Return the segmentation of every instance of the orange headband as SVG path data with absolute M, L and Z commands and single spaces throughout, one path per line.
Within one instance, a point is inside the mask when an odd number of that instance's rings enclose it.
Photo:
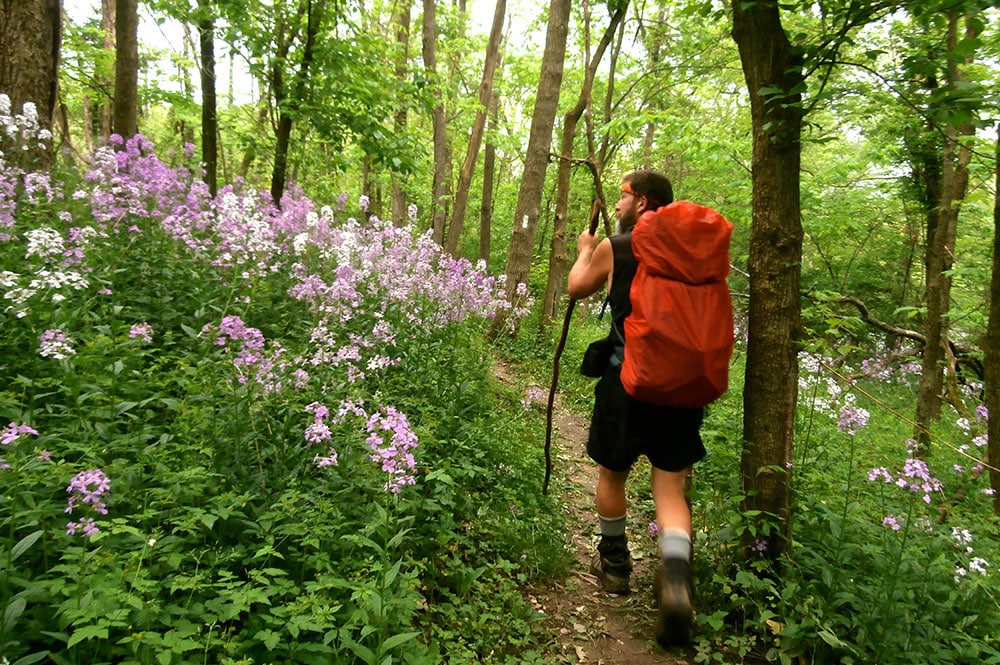
M 646 198 L 646 195 L 637 192 L 633 190 L 628 182 L 622 184 L 620 191 L 634 196 L 638 198 Z

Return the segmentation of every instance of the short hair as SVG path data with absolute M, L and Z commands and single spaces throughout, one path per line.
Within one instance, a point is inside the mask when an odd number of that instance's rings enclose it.
M 646 197 L 649 203 L 649 209 L 655 210 L 660 207 L 673 203 L 673 194 L 672 185 L 669 179 L 660 173 L 650 170 L 637 170 L 627 175 L 624 180 L 635 193 Z

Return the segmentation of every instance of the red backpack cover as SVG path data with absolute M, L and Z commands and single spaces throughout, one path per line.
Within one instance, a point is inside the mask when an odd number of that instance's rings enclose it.
M 632 251 L 638 262 L 630 293 L 632 312 L 624 321 L 625 342 L 621 379 L 626 392 L 640 401 L 675 407 L 699 407 L 707 405 L 728 389 L 728 371 L 734 343 L 733 313 L 727 279 L 729 272 L 729 245 L 733 225 L 715 210 L 686 201 L 677 201 L 641 216 L 632 231 Z

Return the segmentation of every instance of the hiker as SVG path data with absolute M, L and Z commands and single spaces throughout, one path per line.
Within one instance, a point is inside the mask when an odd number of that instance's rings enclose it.
M 654 590 L 659 610 L 654 635 L 664 649 L 689 643 L 693 615 L 691 578 L 692 530 L 691 514 L 686 492 L 692 465 L 706 455 L 699 432 L 703 415 L 703 408 L 674 408 L 637 401 L 625 392 L 620 376 L 623 353 L 623 322 L 631 310 L 630 288 L 637 264 L 631 249 L 631 231 L 642 214 L 673 202 L 672 186 L 668 178 L 657 172 L 641 170 L 624 177 L 615 211 L 618 223 L 617 234 L 601 240 L 585 231 L 578 237 L 578 256 L 568 276 L 568 295 L 581 300 L 606 286 L 612 317 L 612 337 L 618 345 L 596 387 L 587 453 L 600 466 L 595 500 L 601 536 L 591 569 L 604 591 L 615 594 L 628 594 L 632 565 L 626 538 L 626 480 L 639 455 L 646 455 L 652 466 L 651 488 L 656 512 L 658 546 L 662 559 L 656 574 Z

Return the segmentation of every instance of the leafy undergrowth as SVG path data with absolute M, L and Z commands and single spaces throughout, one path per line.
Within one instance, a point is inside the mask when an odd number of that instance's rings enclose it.
M 695 565 L 698 624 L 694 655 L 695 662 L 866 663 L 1000 663 L 1000 522 L 994 513 L 986 463 L 988 413 L 980 401 L 982 385 L 967 383 L 962 400 L 947 408 L 924 451 L 915 448 L 911 418 L 919 377 L 919 366 L 868 339 L 866 354 L 856 350 L 839 357 L 804 352 L 800 357 L 799 406 L 790 474 L 792 543 L 776 564 L 765 555 L 774 522 L 742 509 L 743 488 L 740 473 L 744 350 L 739 343 L 732 363 L 730 391 L 708 408 L 702 434 L 710 454 L 695 467 L 691 496 L 695 529 Z M 568 404 L 583 416 L 588 413 L 593 385 L 575 370 L 587 342 L 600 336 L 608 324 L 583 311 L 572 327 L 558 382 Z M 640 542 L 655 515 L 646 475 L 637 473 L 629 485 L 631 542 Z M 542 352 L 521 346 L 517 351 L 538 382 L 548 381 L 551 369 L 550 343 Z
M 538 491 L 542 460 L 524 449 L 539 439 L 537 410 L 494 382 L 483 333 L 495 312 L 509 313 L 503 285 L 466 262 L 447 258 L 426 236 L 365 215 L 365 197 L 357 203 L 360 222 L 345 211 L 346 200 L 322 208 L 293 191 L 277 207 L 255 191 L 227 187 L 214 199 L 185 165 L 168 165 L 141 136 L 98 151 L 83 178 L 0 169 L 0 278 L 3 296 L 0 343 L 0 492 L 0 653 L 5 663 L 353 663 L 530 662 L 543 658 L 544 639 L 533 632 L 534 613 L 517 590 L 525 582 L 559 574 L 568 562 L 557 505 Z

